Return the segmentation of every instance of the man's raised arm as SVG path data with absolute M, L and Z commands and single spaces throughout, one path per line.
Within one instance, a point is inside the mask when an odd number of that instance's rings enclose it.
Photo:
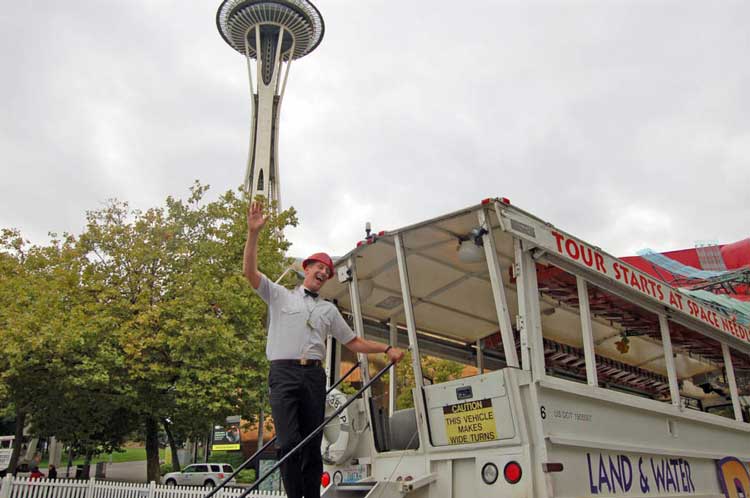
M 262 203 L 254 201 L 249 206 L 247 217 L 248 233 L 244 250 L 243 265 L 243 273 L 255 289 L 259 288 L 261 281 L 261 274 L 258 270 L 257 265 L 257 246 L 259 233 L 267 221 L 267 216 L 264 216 Z

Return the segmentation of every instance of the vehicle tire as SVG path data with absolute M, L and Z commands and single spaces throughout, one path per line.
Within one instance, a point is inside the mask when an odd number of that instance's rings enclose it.
M 204 488 L 214 488 L 216 485 L 216 483 L 212 480 L 208 479 L 203 483 Z
M 165 483 L 166 486 L 176 486 L 176 480 L 172 479 L 168 479 Z

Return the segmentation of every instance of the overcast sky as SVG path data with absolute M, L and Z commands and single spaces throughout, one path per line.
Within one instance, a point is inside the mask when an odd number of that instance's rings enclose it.
M 301 226 L 288 232 L 296 256 L 320 249 L 343 255 L 364 235 L 364 222 L 371 221 L 375 230 L 396 228 L 477 203 L 484 197 L 499 196 L 618 256 L 646 247 L 661 250 L 691 247 L 700 239 L 729 243 L 750 236 L 750 66 L 748 62 L 750 2 L 536 1 L 315 0 L 327 24 L 324 39 L 316 51 L 293 63 L 281 114 L 280 167 L 283 203 L 299 210 Z M 4 6 L 0 18 L 0 186 L 0 227 L 18 227 L 35 242 L 44 242 L 48 231 L 81 233 L 85 211 L 101 207 L 107 198 L 118 198 L 142 209 L 162 204 L 167 195 L 185 196 L 195 178 L 211 186 L 213 196 L 240 185 L 245 169 L 249 128 L 249 93 L 245 60 L 221 40 L 214 21 L 219 1 L 97 0 L 20 0 Z

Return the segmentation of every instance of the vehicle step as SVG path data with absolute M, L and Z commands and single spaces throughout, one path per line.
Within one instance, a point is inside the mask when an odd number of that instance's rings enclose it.
M 342 483 L 335 486 L 342 491 L 369 491 L 378 483 L 374 482 L 365 482 L 363 483 Z

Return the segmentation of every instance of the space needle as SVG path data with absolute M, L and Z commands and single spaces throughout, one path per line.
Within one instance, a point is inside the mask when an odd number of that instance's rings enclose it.
M 246 57 L 252 98 L 252 124 L 248 159 L 244 182 L 245 188 L 252 198 L 258 195 L 266 197 L 269 204 L 276 200 L 276 208 L 280 209 L 280 181 L 278 155 L 279 114 L 292 60 L 303 57 L 315 49 L 321 42 L 324 32 L 324 24 L 321 14 L 313 4 L 306 0 L 224 0 L 217 11 L 216 20 L 218 30 L 225 41 L 238 52 Z M 255 79 L 253 75 L 253 59 L 255 59 Z

